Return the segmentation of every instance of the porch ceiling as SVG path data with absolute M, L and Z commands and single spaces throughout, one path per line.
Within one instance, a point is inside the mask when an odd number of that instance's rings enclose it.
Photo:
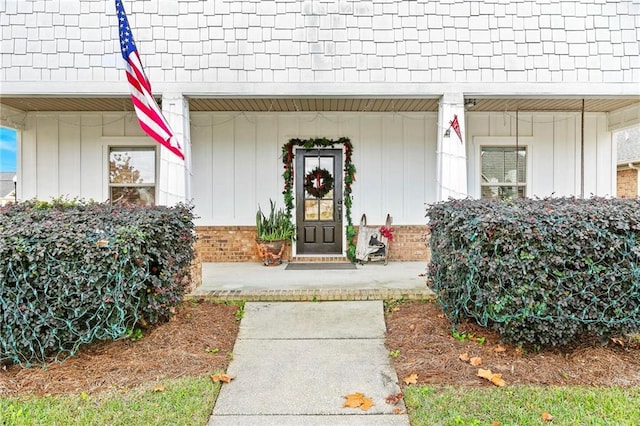
M 190 111 L 233 111 L 288 112 L 321 111 L 387 112 L 437 112 L 439 99 L 435 98 L 189 98 Z M 0 104 L 24 111 L 132 111 L 133 107 L 129 97 L 108 98 L 104 97 L 0 97 Z M 582 98 L 504 98 L 480 98 L 467 100 L 467 111 L 580 111 L 582 107 Z M 609 112 L 635 104 L 640 103 L 640 96 L 628 97 L 585 98 L 585 112 Z

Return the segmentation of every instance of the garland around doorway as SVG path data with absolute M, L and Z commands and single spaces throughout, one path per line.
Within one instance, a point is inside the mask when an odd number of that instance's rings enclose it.
M 300 139 L 294 138 L 282 147 L 282 158 L 284 166 L 283 179 L 284 177 L 284 202 L 288 216 L 291 219 L 294 206 L 294 196 L 293 192 L 294 176 L 293 164 L 295 147 L 301 147 L 305 149 L 322 148 L 334 148 L 339 144 L 343 145 L 344 151 L 344 199 L 345 213 L 347 224 L 346 228 L 347 250 L 347 257 L 353 262 L 355 262 L 356 241 L 354 241 L 355 233 L 351 215 L 352 199 L 352 190 L 351 186 L 355 181 L 355 175 L 356 169 L 352 162 L 353 145 L 348 138 L 343 137 L 336 140 L 327 139 L 327 138 Z

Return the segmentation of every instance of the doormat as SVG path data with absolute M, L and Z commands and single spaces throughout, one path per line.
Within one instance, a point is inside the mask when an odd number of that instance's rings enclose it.
M 294 262 L 288 264 L 284 270 L 348 270 L 357 269 L 355 264 L 348 262 L 332 263 L 310 262 L 308 263 Z

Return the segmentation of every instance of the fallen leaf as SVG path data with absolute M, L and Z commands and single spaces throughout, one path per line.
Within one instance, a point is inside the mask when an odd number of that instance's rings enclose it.
M 459 359 L 464 362 L 468 362 L 470 359 L 470 358 L 469 354 L 465 352 L 459 356 Z
M 492 371 L 488 369 L 479 369 L 477 375 L 477 376 L 485 379 L 489 381 L 495 385 L 495 386 L 502 387 L 506 385 L 506 383 L 502 377 L 502 374 L 494 373 L 490 372 Z
M 477 376 L 483 378 L 488 379 L 486 380 L 491 380 L 492 373 L 491 370 L 487 369 L 479 369 L 477 373 Z
M 396 394 L 391 394 L 386 397 L 385 400 L 386 403 L 391 405 L 395 405 L 402 400 L 403 396 L 403 392 L 399 392 Z
M 345 400 L 343 407 L 352 408 L 359 408 L 364 411 L 369 410 L 374 404 L 372 399 L 368 397 L 365 397 L 363 393 L 358 392 L 344 396 Z
M 482 362 L 481 357 L 472 357 L 469 359 L 469 363 L 473 366 L 478 366 L 482 364 Z
M 230 383 L 230 381 L 234 379 L 233 375 L 226 374 L 222 374 L 218 373 L 220 374 L 212 374 L 211 379 L 216 383 L 221 382 L 226 383 Z
M 344 397 L 346 400 L 343 405 L 343 407 L 354 408 L 359 408 L 362 403 L 362 399 L 364 398 L 364 394 L 360 393 L 353 393 L 355 394 L 350 394 Z
M 413 325 L 412 323 L 409 327 L 410 330 L 413 331 L 414 331 L 415 327 L 414 323 Z
M 407 377 L 403 379 L 403 381 L 406 385 L 411 384 L 416 384 L 417 382 L 418 375 L 415 373 L 413 373 Z
M 163 392 L 165 391 L 165 387 L 162 385 L 154 385 L 152 389 L 153 392 Z
M 619 338 L 612 338 L 611 341 L 615 344 L 617 344 L 624 347 L 626 343 L 625 342 L 623 339 Z
M 544 422 L 548 422 L 553 420 L 554 418 L 554 416 L 549 413 L 545 411 L 546 412 L 543 412 L 541 416 L 541 420 Z
M 402 408 L 398 407 L 394 407 L 392 411 L 395 414 L 403 414 L 404 412 Z
M 506 384 L 505 380 L 502 378 L 502 374 L 494 374 L 491 379 L 491 382 L 495 385 L 499 387 L 504 387 Z
M 361 410 L 366 411 L 370 409 L 373 405 L 375 405 L 372 399 L 367 397 L 364 397 L 361 406 L 360 405 Z
M 492 426 L 501 426 L 500 422 L 496 421 L 493 421 L 492 424 Z
M 506 349 L 505 347 L 501 345 L 498 345 L 492 350 L 497 353 L 501 353 L 506 351 Z

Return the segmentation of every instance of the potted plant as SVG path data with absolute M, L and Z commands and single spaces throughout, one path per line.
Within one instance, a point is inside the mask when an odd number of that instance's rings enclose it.
M 267 217 L 259 206 L 256 216 L 257 237 L 256 240 L 259 254 L 262 259 L 265 266 L 274 266 L 282 263 L 282 255 L 286 247 L 287 242 L 294 238 L 295 234 L 295 228 L 287 212 L 283 209 L 277 209 L 274 202 L 270 199 L 270 211 Z

